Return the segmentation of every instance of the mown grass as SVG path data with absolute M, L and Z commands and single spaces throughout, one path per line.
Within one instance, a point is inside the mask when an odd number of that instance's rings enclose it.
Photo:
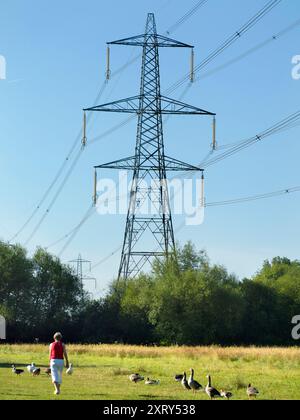
M 24 367 L 34 361 L 40 367 L 47 366 L 48 347 L 41 345 L 0 345 L 0 400 L 47 400 L 51 399 L 108 400 L 157 400 L 161 399 L 174 400 L 204 400 L 209 398 L 203 392 L 195 394 L 185 390 L 173 380 L 174 375 L 194 367 L 196 378 L 202 385 L 206 384 L 206 374 L 211 373 L 214 387 L 230 390 L 234 395 L 233 399 L 240 400 L 247 399 L 245 388 L 250 382 L 260 390 L 260 399 L 275 400 L 300 400 L 300 348 L 272 348 L 170 347 L 165 348 L 113 345 L 68 345 L 70 360 L 74 365 L 74 374 L 71 378 L 64 375 L 62 395 L 56 398 L 53 394 L 51 380 L 44 375 L 34 378 L 26 372 L 20 378 L 11 373 L 11 363 Z M 161 381 L 161 386 L 147 387 L 143 383 L 131 384 L 127 376 L 135 372 Z

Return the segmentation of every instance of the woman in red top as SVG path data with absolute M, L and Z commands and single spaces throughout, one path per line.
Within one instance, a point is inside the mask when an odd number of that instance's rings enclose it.
M 50 367 L 51 369 L 52 381 L 55 387 L 55 395 L 60 395 L 60 389 L 62 382 L 62 376 L 64 364 L 64 358 L 66 362 L 66 368 L 68 368 L 69 364 L 67 351 L 65 346 L 62 342 L 62 334 L 57 332 L 54 336 L 54 342 L 50 344 L 49 351 Z

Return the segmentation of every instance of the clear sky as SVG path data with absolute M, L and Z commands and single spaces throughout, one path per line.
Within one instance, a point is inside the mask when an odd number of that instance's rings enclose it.
M 155 12 L 159 32 L 163 33 L 182 17 L 197 1 L 191 0 L 135 0 L 107 2 L 96 0 L 85 2 L 74 0 L 43 2 L 35 0 L 3 0 L 1 6 L 0 53 L 7 61 L 7 79 L 0 81 L 0 164 L 1 172 L 0 237 L 6 241 L 15 234 L 37 205 L 67 154 L 81 127 L 82 108 L 93 105 L 104 79 L 105 67 L 106 41 L 143 33 L 147 12 Z M 299 109 L 300 82 L 292 79 L 292 57 L 300 53 L 300 25 L 285 36 L 238 62 L 196 83 L 188 92 L 184 101 L 217 113 L 219 145 L 238 141 L 258 133 Z M 223 264 L 241 278 L 255 274 L 265 259 L 279 255 L 299 259 L 299 213 L 300 193 L 289 196 L 232 206 L 207 208 L 204 225 L 196 227 L 186 227 L 178 233 L 177 240 L 183 244 L 190 239 L 200 248 L 206 249 L 212 261 Z M 210 202 L 257 194 L 299 185 L 299 127 L 268 139 L 208 169 L 206 175 L 206 200 Z M 81 219 L 91 203 L 93 166 L 133 154 L 136 130 L 134 121 L 104 139 L 87 147 L 53 208 L 28 246 L 30 254 L 38 245 L 46 247 L 70 231 Z M 262 7 L 267 0 L 210 0 L 172 34 L 173 38 L 195 45 L 196 63 L 200 62 Z M 95 263 L 105 257 L 122 243 L 125 220 L 124 216 L 100 216 L 95 214 L 82 228 L 61 257 L 66 262 L 80 254 Z M 209 151 L 211 139 L 210 120 L 200 117 L 172 117 L 165 126 L 166 154 L 197 164 Z M 247 34 L 210 64 L 203 73 L 227 62 L 287 27 L 300 17 L 300 4 L 298 0 L 285 0 Z M 135 95 L 139 92 L 140 61 L 136 61 L 109 83 L 99 103 Z M 189 52 L 184 49 L 161 50 L 162 91 L 187 73 L 189 66 Z M 124 115 L 103 115 L 98 113 L 88 129 L 88 138 L 92 139 L 124 120 Z M 120 257 L 119 253 L 93 271 L 98 280 L 98 292 L 104 289 L 117 272 Z M 112 47 L 111 65 L 114 72 L 139 52 L 136 48 Z M 23 244 L 44 213 L 58 188 L 58 183 L 42 208 L 17 240 Z M 49 250 L 55 254 L 60 252 L 64 241 Z M 178 99 L 185 86 L 171 95 Z M 180 223 L 180 218 L 174 218 L 175 229 Z M 108 172 L 104 176 L 116 176 Z

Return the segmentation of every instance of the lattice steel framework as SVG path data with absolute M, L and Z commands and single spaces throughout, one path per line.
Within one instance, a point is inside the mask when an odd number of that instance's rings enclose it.
M 68 262 L 76 266 L 76 274 L 80 281 L 83 288 L 84 281 L 93 281 L 95 285 L 95 290 L 97 286 L 97 283 L 96 278 L 84 275 L 83 271 L 83 267 L 84 265 L 88 265 L 89 267 L 89 272 L 91 272 L 91 261 L 82 259 L 81 255 L 79 254 L 78 258 L 76 260 L 72 260 Z
M 149 13 L 147 19 L 145 34 L 108 43 L 108 45 L 118 45 L 139 46 L 143 47 L 140 95 L 86 109 L 85 111 L 132 113 L 137 114 L 138 118 L 135 155 L 130 157 L 95 167 L 96 168 L 133 170 L 133 175 L 128 212 L 118 279 L 134 277 L 141 271 L 147 262 L 151 262 L 153 258 L 167 257 L 175 251 L 175 243 L 167 180 L 167 171 L 202 171 L 202 169 L 165 155 L 164 145 L 162 116 L 171 114 L 186 115 L 216 115 L 207 111 L 161 95 L 160 84 L 159 47 L 170 47 L 193 48 L 192 46 L 157 34 L 154 14 Z M 151 214 L 144 215 L 142 210 L 147 199 L 151 204 Z M 146 238 L 146 232 L 151 233 L 152 245 L 148 245 Z

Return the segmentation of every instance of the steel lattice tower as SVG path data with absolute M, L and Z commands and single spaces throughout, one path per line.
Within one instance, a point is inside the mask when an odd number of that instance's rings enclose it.
M 83 265 L 87 265 L 86 264 L 89 266 L 89 270 L 91 273 L 91 261 L 82 259 L 81 255 L 79 254 L 78 258 L 76 260 L 72 260 L 68 262 L 75 265 L 76 265 L 76 275 L 80 280 L 82 288 L 83 286 L 84 281 L 91 280 L 95 282 L 95 289 L 97 286 L 96 278 L 87 276 L 83 274 Z
M 135 276 L 142 270 L 146 263 L 154 258 L 167 257 L 175 252 L 175 243 L 167 180 L 167 171 L 202 171 L 201 168 L 185 163 L 165 155 L 163 133 L 162 115 L 176 114 L 181 115 L 216 115 L 206 111 L 169 98 L 161 95 L 160 82 L 159 47 L 171 47 L 192 48 L 194 47 L 157 34 L 154 14 L 148 13 L 145 34 L 107 43 L 116 45 L 139 46 L 143 47 L 140 95 L 110 103 L 86 109 L 83 111 L 92 111 L 133 113 L 138 115 L 136 147 L 134 156 L 95 167 L 99 168 L 133 170 L 133 178 L 119 273 L 119 278 L 127 279 Z M 148 198 L 151 204 L 151 214 L 144 215 L 141 210 Z M 147 237 L 147 232 L 151 234 L 152 244 L 146 247 L 143 243 Z

